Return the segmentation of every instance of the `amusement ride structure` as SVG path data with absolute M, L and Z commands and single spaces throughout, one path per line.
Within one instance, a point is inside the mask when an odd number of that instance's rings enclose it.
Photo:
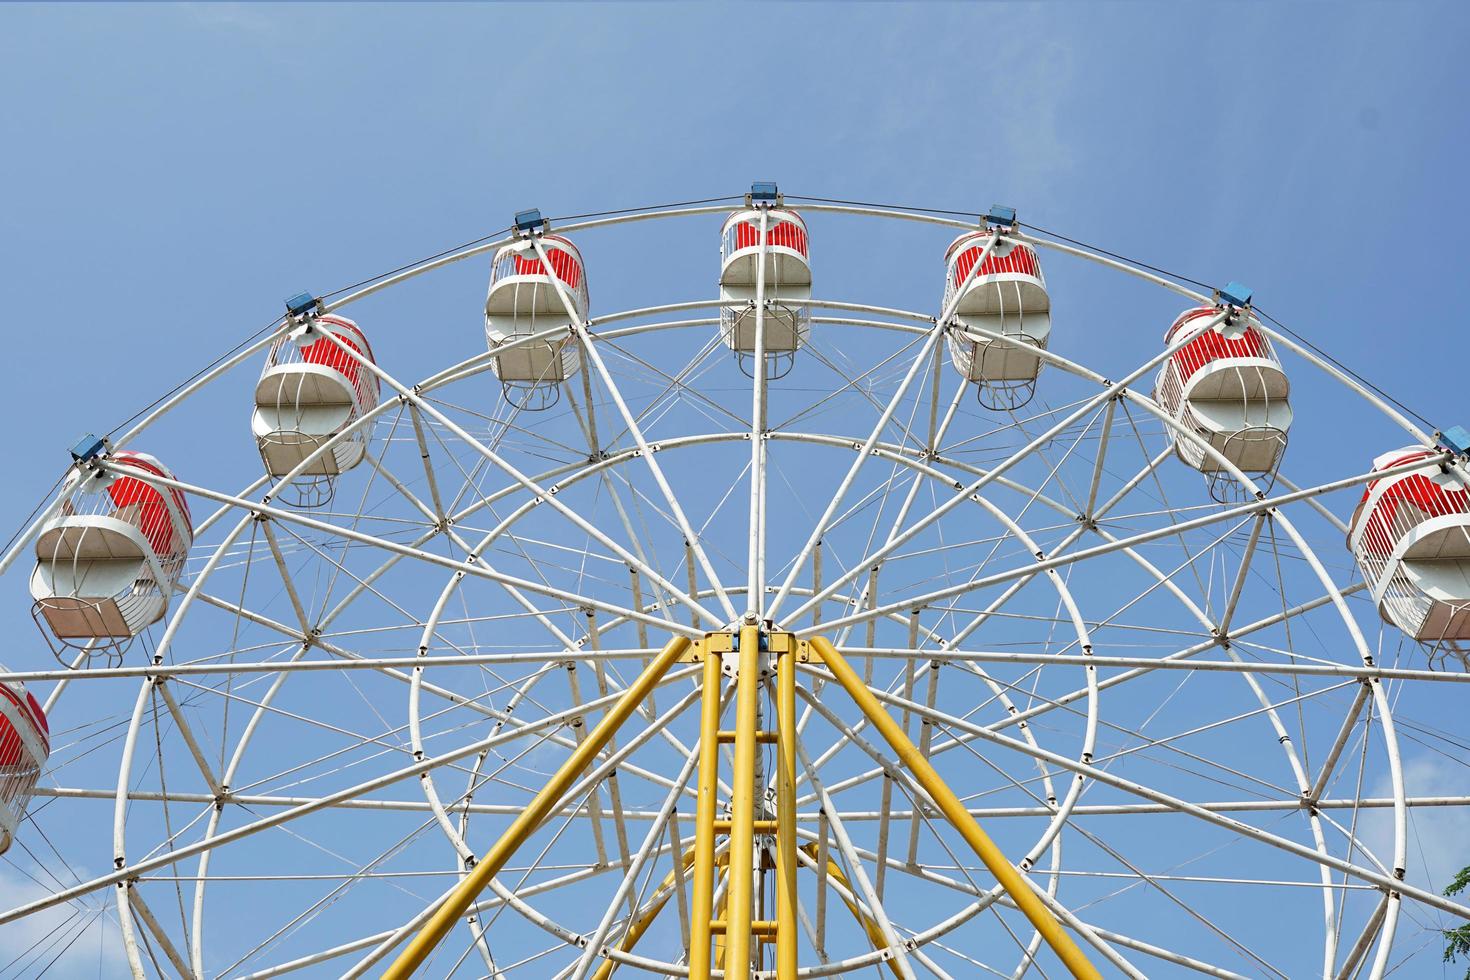
M 42 889 L 0 913 L 0 930 L 58 920 L 13 969 L 35 972 L 78 937 L 99 932 L 133 976 L 731 977 L 1383 976 L 1401 963 L 1409 937 L 1462 923 L 1470 908 L 1406 879 L 1414 813 L 1470 805 L 1470 796 L 1416 794 L 1405 778 L 1405 748 L 1459 745 L 1420 711 L 1461 692 L 1470 626 L 1470 433 L 1433 427 L 1262 311 L 1245 285 L 1205 286 L 1026 225 L 1006 206 L 972 215 L 789 196 L 763 181 L 741 197 L 564 219 L 521 211 L 506 231 L 336 293 L 295 295 L 283 316 L 118 430 L 78 442 L 59 484 L 0 559 L 42 636 L 15 644 L 0 686 L 0 846 Z M 388 298 L 486 269 L 489 294 L 457 333 Z M 919 310 L 823 296 L 823 239 L 843 245 L 871 290 L 933 298 Z M 607 311 L 588 288 L 642 297 L 691 275 L 712 283 L 693 298 Z M 393 360 L 448 348 L 454 363 L 405 376 Z M 242 407 L 236 419 L 195 408 L 222 396 Z M 255 475 L 222 488 L 240 459 Z

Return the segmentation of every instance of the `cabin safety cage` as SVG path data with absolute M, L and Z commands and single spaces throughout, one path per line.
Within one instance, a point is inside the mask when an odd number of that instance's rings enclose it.
M 517 211 L 505 233 L 342 290 L 293 294 L 278 321 L 127 425 L 57 453 L 59 485 L 0 558 L 23 629 L 0 671 L 0 851 L 37 885 L 0 907 L 0 930 L 51 930 L 17 972 L 56 963 L 109 975 L 253 978 L 292 976 L 692 977 L 1255 976 L 1380 977 L 1422 964 L 1418 931 L 1470 921 L 1470 907 L 1419 877 L 1411 844 L 1426 813 L 1464 812 L 1470 794 L 1408 778 L 1422 750 L 1455 756 L 1466 735 L 1441 709 L 1470 679 L 1470 432 L 1430 426 L 1271 319 L 1268 300 L 1237 281 L 1205 291 L 1130 259 L 1037 230 L 1008 204 L 962 214 L 833 201 L 760 181 L 714 201 L 562 219 L 550 207 Z M 240 413 L 214 418 L 215 395 Z
M 752 378 L 758 364 L 769 382 L 785 376 L 794 366 L 796 354 L 811 332 L 810 301 L 812 285 L 809 237 L 805 222 L 795 210 L 770 206 L 773 199 L 752 190 L 751 207 L 731 214 L 725 221 L 721 235 L 721 265 L 719 283 L 721 306 L 721 339 L 735 354 L 742 371 Z
M 1030 348 L 1046 349 L 1050 333 L 1050 301 L 1037 252 L 1031 245 L 1005 237 L 1004 233 L 1016 220 L 1014 209 L 997 209 L 988 217 L 992 223 L 985 230 L 963 233 L 952 242 L 946 252 L 946 279 L 942 307 L 952 310 L 954 321 L 947 336 L 953 366 L 975 386 L 977 399 L 988 408 L 1000 410 L 1022 409 L 1033 398 L 1043 359 Z
M 1457 468 L 1441 465 L 1426 472 L 1407 472 L 1368 482 L 1352 520 L 1348 542 L 1383 619 L 1418 640 L 1434 645 L 1452 644 L 1457 651 L 1470 636 L 1470 491 Z M 1372 466 L 1375 472 L 1414 462 L 1439 462 L 1441 453 L 1419 446 L 1379 455 Z
M 486 339 L 494 358 L 494 370 L 504 387 L 506 398 L 521 408 L 544 411 L 557 403 L 561 384 L 576 374 L 580 366 L 579 350 L 571 327 L 586 320 L 589 308 L 589 295 L 582 257 L 574 245 L 562 236 L 541 234 L 532 229 L 540 222 L 539 211 L 517 214 L 516 228 L 528 237 L 499 249 L 494 257 L 485 309 Z M 530 339 L 548 331 L 560 335 L 547 339 Z
M 21 682 L 0 682 L 0 855 L 10 848 L 18 826 L 24 817 L 36 783 L 49 755 L 49 732 L 44 710 Z
M 1204 306 L 1185 311 L 1174 321 L 1164 338 L 1167 345 L 1192 324 L 1198 329 L 1194 338 L 1176 349 L 1160 370 L 1155 389 L 1155 398 L 1182 428 L 1199 438 L 1173 438 L 1180 461 L 1206 474 L 1211 495 L 1222 502 L 1239 498 L 1243 485 L 1234 479 L 1230 467 L 1260 477 L 1268 488 L 1285 450 L 1292 416 L 1288 399 L 1289 383 L 1275 351 L 1247 307 L 1240 307 L 1221 297 L 1222 307 Z M 1206 442 L 1218 453 L 1204 452 Z
M 366 447 L 366 432 L 347 428 L 378 404 L 379 381 L 358 359 L 372 360 L 372 350 L 366 338 L 355 322 L 337 315 L 303 316 L 296 328 L 276 341 L 269 350 L 256 388 L 252 430 L 267 472 L 276 477 L 291 474 L 305 462 L 300 474 L 287 488 L 298 506 L 320 506 L 330 502 L 337 477 L 361 463 Z M 334 442 L 329 452 L 317 452 L 339 432 L 347 436 Z
M 135 637 L 166 613 L 172 591 L 180 578 L 193 533 L 186 494 L 175 488 L 159 489 L 148 478 L 174 476 L 157 458 L 137 452 L 116 452 L 107 457 L 110 467 L 78 468 L 67 477 L 56 511 L 34 537 L 35 564 L 30 583 L 33 613 L 64 663 L 70 659 L 64 648 L 80 647 L 88 653 L 118 658 Z

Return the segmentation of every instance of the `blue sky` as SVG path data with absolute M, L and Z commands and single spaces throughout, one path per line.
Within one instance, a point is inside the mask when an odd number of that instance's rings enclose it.
M 528 205 L 563 214 L 740 193 L 753 177 L 773 177 L 790 193 L 958 209 L 1013 203 L 1026 221 L 1210 282 L 1248 281 L 1262 306 L 1439 425 L 1470 424 L 1460 361 L 1467 103 L 1466 7 L 1447 4 L 988 4 L 964 5 L 220 5 L 0 6 L 0 309 L 8 345 L 0 408 L 12 420 L 9 477 L 0 490 L 0 526 L 7 536 L 57 476 L 76 434 L 107 429 L 277 315 L 282 297 L 303 289 L 323 293 L 503 226 L 511 211 Z M 479 271 L 453 300 L 427 309 L 428 322 L 385 343 L 410 377 L 450 362 L 446 337 L 476 335 Z M 1072 348 L 1083 361 L 1164 327 L 1098 304 Z M 845 281 L 849 297 L 928 309 L 934 283 Z M 1386 445 L 1324 419 L 1315 453 L 1370 459 Z M 49 663 L 19 601 L 0 617 L 21 641 L 5 659 L 15 668 Z M 190 422 L 203 459 L 217 443 L 238 447 L 245 407 L 220 421 L 205 412 Z M 1424 826 L 1440 852 L 1464 840 L 1464 820 L 1435 815 Z M 247 458 L 212 483 L 239 486 L 254 473 Z M 1413 777 L 1432 787 L 1448 776 L 1421 760 Z M 1430 975 L 1438 958 L 1432 948 L 1413 965 Z M 677 299 L 707 291 L 680 283 Z
M 564 213 L 723 194 L 764 173 L 805 194 L 964 208 L 1014 201 L 1028 220 L 1204 279 L 1239 278 L 1254 285 L 1262 305 L 1315 336 L 1432 418 L 1458 414 L 1455 385 L 1427 383 L 1420 358 L 1451 335 L 1449 308 L 1425 316 L 1423 299 L 1444 302 L 1459 264 L 1465 71 L 1455 47 L 1465 22 L 1454 6 L 1289 4 L 798 6 L 181 6 L 7 6 L 3 16 L 4 146 L 0 252 L 15 361 L 35 365 L 55 350 L 60 313 L 70 354 L 58 375 L 28 371 L 1 394 L 6 411 L 26 413 L 59 382 L 75 395 L 45 398 L 44 423 L 19 434 L 27 454 L 59 451 L 76 431 L 106 424 L 272 316 L 288 291 L 334 288 L 502 225 L 508 211 L 529 204 Z M 25 503 L 52 481 L 42 469 L 17 474 L 7 488 Z M 1412 344 L 1387 340 L 1384 321 L 1413 321 Z

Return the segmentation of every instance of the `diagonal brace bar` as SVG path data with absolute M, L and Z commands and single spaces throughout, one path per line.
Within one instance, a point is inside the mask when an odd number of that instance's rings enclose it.
M 858 903 L 857 893 L 841 867 L 836 861 L 827 857 L 823 863 L 819 844 L 807 844 L 800 849 L 801 853 L 819 874 L 824 874 L 838 885 L 837 893 L 856 921 L 863 929 L 873 949 L 880 950 L 887 947 L 888 941 L 879 925 Z M 897 980 L 902 976 L 894 962 L 887 963 L 889 970 Z
M 425 925 L 383 975 L 386 980 L 404 980 L 411 976 L 466 912 L 469 906 L 539 825 L 561 804 L 566 793 L 672 666 L 688 649 L 690 642 L 687 637 L 676 637 L 669 642 L 572 754 L 454 891 L 443 901 Z
M 692 865 L 694 858 L 694 848 L 689 848 L 680 856 L 675 857 L 675 868 L 668 873 L 656 890 L 653 898 L 635 917 L 631 918 L 617 948 L 625 952 L 632 951 L 668 902 L 681 888 L 679 882 L 683 875 Z M 617 965 L 617 961 L 608 957 L 593 975 L 591 980 L 609 980 Z
M 957 797 L 864 684 L 845 659 L 826 638 L 816 637 L 810 641 L 811 647 L 939 808 L 946 818 L 957 830 L 1068 969 L 1074 977 L 1100 980 L 1101 975 L 1050 911 L 1038 898 L 1020 874 L 969 813 Z

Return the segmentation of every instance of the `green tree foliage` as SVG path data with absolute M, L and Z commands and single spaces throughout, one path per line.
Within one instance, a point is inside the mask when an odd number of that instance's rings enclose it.
M 1470 922 L 1453 929 L 1445 930 L 1443 934 L 1447 943 L 1443 958 L 1446 963 L 1455 963 L 1459 956 L 1463 955 L 1470 959 Z M 1470 886 L 1470 866 L 1459 871 L 1444 892 L 1445 896 L 1455 896 Z M 1470 969 L 1467 969 L 1466 980 L 1470 980 Z

